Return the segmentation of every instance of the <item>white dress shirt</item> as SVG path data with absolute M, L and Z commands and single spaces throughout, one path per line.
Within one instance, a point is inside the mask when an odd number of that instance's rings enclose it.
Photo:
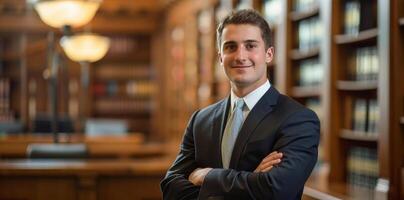
M 244 101 L 246 106 L 244 106 L 243 112 L 243 116 L 244 120 L 245 120 L 249 113 L 253 108 L 256 104 L 267 91 L 269 88 L 270 90 L 271 85 L 268 80 L 266 82 L 248 94 L 244 97 L 243 98 Z M 230 112 L 231 111 L 234 109 L 235 103 L 240 97 L 236 97 L 238 96 L 231 90 L 230 100 L 231 106 Z

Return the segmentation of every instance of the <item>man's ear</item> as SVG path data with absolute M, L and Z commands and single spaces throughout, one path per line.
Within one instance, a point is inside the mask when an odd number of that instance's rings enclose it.
M 217 55 L 218 53 L 218 58 L 220 65 L 223 65 L 223 61 L 220 51 L 218 51 Z
M 273 59 L 274 55 L 274 49 L 273 47 L 269 47 L 266 52 L 266 63 L 270 63 Z

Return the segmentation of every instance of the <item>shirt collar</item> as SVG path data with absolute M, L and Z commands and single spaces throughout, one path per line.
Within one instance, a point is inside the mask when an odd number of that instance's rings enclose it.
M 252 109 L 261 98 L 267 91 L 269 88 L 270 90 L 271 85 L 268 80 L 266 82 L 248 94 L 244 97 L 243 98 L 244 101 L 249 111 L 253 110 Z M 235 109 L 234 108 L 235 102 L 241 97 L 238 97 L 231 89 L 231 110 Z

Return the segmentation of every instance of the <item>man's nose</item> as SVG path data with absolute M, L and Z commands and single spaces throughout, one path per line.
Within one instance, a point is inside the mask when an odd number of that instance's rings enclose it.
M 238 46 L 236 53 L 235 51 L 235 56 L 236 60 L 238 60 L 242 61 L 246 59 L 246 52 L 244 48 L 245 47 L 240 46 L 239 48 Z

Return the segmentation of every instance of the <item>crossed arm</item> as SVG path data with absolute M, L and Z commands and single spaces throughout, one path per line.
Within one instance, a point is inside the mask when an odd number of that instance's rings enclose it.
M 281 159 L 283 155 L 281 152 L 274 151 L 265 157 L 254 171 L 254 173 L 265 172 L 266 172 L 270 171 L 273 167 L 281 162 Z M 192 183 L 197 186 L 201 186 L 205 177 L 209 172 L 213 168 L 197 168 L 192 172 L 188 178 L 188 180 Z

